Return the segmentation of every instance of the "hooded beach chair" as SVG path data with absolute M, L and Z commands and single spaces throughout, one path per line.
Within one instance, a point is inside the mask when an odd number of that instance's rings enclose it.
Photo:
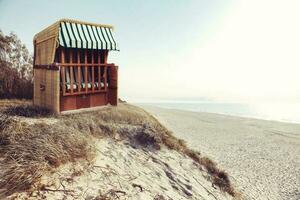
M 67 19 L 62 19 L 35 35 L 34 40 L 34 104 L 52 109 L 53 111 L 58 112 L 83 108 L 99 106 L 108 104 L 117 105 L 118 96 L 117 87 L 117 78 L 118 66 L 112 63 L 107 63 L 108 55 L 110 51 L 118 51 L 118 46 L 113 35 L 113 27 L 109 25 L 103 25 Z

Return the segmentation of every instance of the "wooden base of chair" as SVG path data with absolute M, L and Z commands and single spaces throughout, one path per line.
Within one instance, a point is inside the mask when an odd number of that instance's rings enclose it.
M 69 110 L 60 112 L 60 114 L 65 115 L 75 114 L 80 113 L 85 113 L 93 111 L 100 111 L 105 109 L 109 107 L 110 107 L 110 105 L 107 105 L 103 106 L 98 106 L 94 107 L 84 108 L 73 110 Z
M 98 93 L 94 94 L 81 95 L 71 96 L 61 96 L 60 99 L 60 111 L 74 110 L 77 109 L 93 107 L 99 106 L 106 105 L 109 103 L 108 98 L 106 93 Z

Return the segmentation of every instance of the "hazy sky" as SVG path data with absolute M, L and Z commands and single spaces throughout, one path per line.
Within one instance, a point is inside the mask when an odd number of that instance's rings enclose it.
M 0 27 L 6 34 L 13 30 L 32 52 L 32 38 L 37 32 L 61 18 L 70 18 L 99 23 L 115 25 L 115 32 L 121 51 L 112 53 L 110 61 L 119 65 L 119 75 L 120 97 L 131 101 L 168 100 L 194 100 L 209 99 L 221 101 L 259 101 L 300 102 L 300 0 L 239 0 L 234 1 L 216 0 L 176 0 L 167 0 L 135 1 L 131 0 L 107 1 L 60 1 L 0 0 Z

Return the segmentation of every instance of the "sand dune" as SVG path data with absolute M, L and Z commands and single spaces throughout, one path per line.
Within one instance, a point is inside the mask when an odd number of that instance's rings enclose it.
M 178 200 L 182 199 L 201 200 L 232 199 L 232 197 L 220 191 L 219 189 L 212 187 L 211 183 L 206 179 L 207 174 L 196 166 L 191 159 L 176 152 L 165 149 L 158 152 L 145 151 L 141 149 L 132 148 L 129 144 L 108 139 L 102 139 L 97 141 L 97 154 L 95 162 L 88 164 L 84 162 L 77 163 L 77 165 L 71 164 L 65 165 L 58 170 L 53 174 L 44 177 L 41 183 L 49 186 L 43 191 L 36 191 L 32 194 L 30 199 L 40 198 L 51 199 L 84 199 L 88 200 L 115 199 L 125 200 L 129 199 L 150 200 Z M 27 193 L 21 193 L 17 198 L 28 197 Z
M 232 199 L 240 196 L 235 191 L 226 173 L 211 160 L 198 154 L 198 152 L 190 149 L 183 141 L 178 139 L 154 118 L 142 109 L 128 104 L 121 104 L 117 107 L 108 106 L 98 110 L 64 115 L 40 114 L 44 110 L 29 106 L 13 107 L 7 110 L 3 110 L 0 117 L 1 147 L 0 172 L 0 199 L 74 199 L 97 200 L 112 199 L 171 200 L 188 199 L 201 200 Z
M 300 199 L 300 124 L 293 124 L 228 116 L 215 114 L 190 112 L 177 110 L 159 108 L 150 106 L 143 105 L 141 106 L 160 120 L 165 126 L 173 131 L 176 136 L 187 141 L 188 145 L 215 160 L 221 168 L 225 169 L 229 174 L 236 187 L 243 195 L 247 199 Z

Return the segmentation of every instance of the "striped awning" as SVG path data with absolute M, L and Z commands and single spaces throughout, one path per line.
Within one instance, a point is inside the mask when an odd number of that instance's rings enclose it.
M 59 30 L 59 44 L 64 47 L 69 48 L 81 48 L 88 49 L 111 50 L 119 50 L 116 42 L 113 36 L 112 31 L 112 27 L 106 26 L 99 26 L 88 24 L 77 23 L 62 21 L 61 20 Z

